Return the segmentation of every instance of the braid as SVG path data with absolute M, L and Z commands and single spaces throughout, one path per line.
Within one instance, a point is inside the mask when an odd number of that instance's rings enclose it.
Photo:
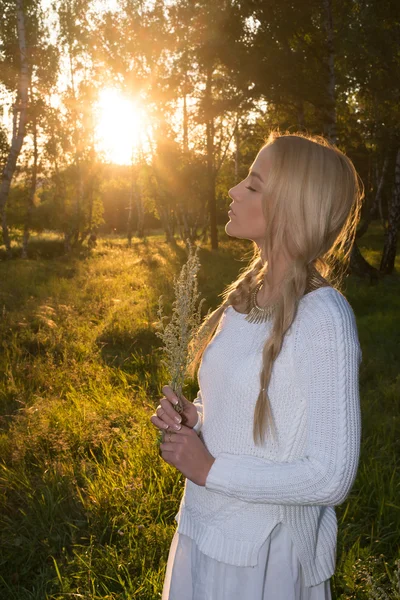
M 239 279 L 235 288 L 229 292 L 225 300 L 224 306 L 229 305 L 229 304 L 234 306 L 239 304 L 247 298 L 254 283 L 257 279 L 257 275 L 259 274 L 263 267 L 263 262 L 260 256 L 253 263 L 250 267 L 246 274 Z

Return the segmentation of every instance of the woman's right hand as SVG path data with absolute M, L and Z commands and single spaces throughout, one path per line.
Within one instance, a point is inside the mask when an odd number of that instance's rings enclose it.
M 160 404 L 157 406 L 156 413 L 152 415 L 150 419 L 153 424 L 161 430 L 165 430 L 168 424 L 172 429 L 176 429 L 175 426 L 183 423 L 185 426 L 193 428 L 196 424 L 198 419 L 198 413 L 195 405 L 183 396 L 180 398 L 183 405 L 183 412 L 180 414 L 173 408 L 174 400 L 176 396 L 174 392 L 170 386 L 167 385 L 162 388 L 162 392 L 166 395 L 160 400 Z M 178 423 L 175 417 L 180 417 L 183 416 L 183 419 Z

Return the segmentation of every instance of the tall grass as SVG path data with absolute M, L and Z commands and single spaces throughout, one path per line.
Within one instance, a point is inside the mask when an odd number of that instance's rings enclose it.
M 101 241 L 91 255 L 80 259 L 44 258 L 45 252 L 33 259 L 0 262 L 0 562 L 0 597 L 12 600 L 77 598 L 160 599 L 170 543 L 176 524 L 174 520 L 183 490 L 184 477 L 160 458 L 156 444 L 157 432 L 149 420 L 163 394 L 160 390 L 167 380 L 161 361 L 160 339 L 154 334 L 159 295 L 164 297 L 165 312 L 170 314 L 173 297 L 173 279 L 187 258 L 183 242 L 174 248 L 164 243 L 162 236 L 154 235 L 145 240 L 133 239 L 132 249 L 119 239 Z M 363 356 L 360 375 L 363 422 L 361 459 L 358 476 L 349 499 L 336 510 L 339 521 L 337 571 L 331 582 L 333 599 L 400 598 L 398 565 L 400 530 L 399 473 L 400 415 L 399 341 L 400 288 L 397 273 L 372 286 L 351 276 L 345 292 L 356 313 Z M 221 230 L 218 253 L 204 246 L 200 250 L 199 290 L 207 299 L 204 312 L 218 303 L 224 285 L 237 276 L 243 255 L 250 250 L 249 242 L 230 239 Z M 360 248 L 368 260 L 377 266 L 382 232 L 376 226 Z M 198 389 L 195 380 L 182 392 L 191 399 Z

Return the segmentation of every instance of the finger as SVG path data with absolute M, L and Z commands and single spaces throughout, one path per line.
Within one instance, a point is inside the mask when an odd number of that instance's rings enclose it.
M 152 415 L 150 419 L 153 424 L 160 429 L 164 429 L 162 430 L 168 429 L 168 427 L 173 428 L 176 432 L 180 427 L 181 429 L 181 425 L 175 422 L 171 422 L 171 423 L 167 422 L 160 418 L 156 415 Z
M 177 404 L 178 403 L 178 399 L 172 388 L 169 386 L 167 385 L 162 388 L 162 391 L 168 400 L 169 401 L 173 404 Z
M 172 433 L 180 436 L 181 438 L 185 436 L 192 436 L 197 438 L 198 436 L 196 432 L 194 431 L 192 427 L 189 427 L 183 424 L 181 424 L 181 428 L 178 430 L 173 429 L 175 430 Z
M 159 418 L 163 418 L 164 414 L 166 414 L 172 417 L 175 412 L 174 410 L 167 399 L 163 398 L 160 400 L 160 404 L 157 407 L 155 412 L 156 414 Z
M 163 398 L 160 402 L 162 410 L 156 410 L 156 415 L 170 425 L 176 423 L 180 423 L 182 420 L 179 415 L 174 409 L 171 404 L 168 400 Z
M 163 421 L 156 415 L 152 415 L 150 418 L 150 420 L 154 426 L 160 429 L 166 429 L 168 428 L 168 424 Z
M 186 437 L 189 436 L 198 437 L 196 432 L 194 432 L 192 428 L 182 425 L 180 430 L 168 431 L 165 435 L 165 439 L 163 444 L 169 444 L 176 447 L 176 444 L 186 444 L 187 442 Z M 170 440 L 169 434 L 171 434 L 171 438 Z
M 168 454 L 168 453 L 172 453 L 176 451 L 176 447 L 175 443 L 171 442 L 164 442 L 160 444 L 160 449 L 161 447 L 162 451 Z
M 174 466 L 171 460 L 171 453 L 169 452 L 165 452 L 161 447 L 159 451 L 159 452 L 162 459 L 166 462 L 172 466 Z

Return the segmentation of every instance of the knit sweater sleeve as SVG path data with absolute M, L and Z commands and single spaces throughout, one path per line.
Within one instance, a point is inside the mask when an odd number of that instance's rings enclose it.
M 319 303 L 309 307 L 294 326 L 294 340 L 292 360 L 295 376 L 307 406 L 307 436 L 305 452 L 301 457 L 292 461 L 278 462 L 247 455 L 235 455 L 231 453 L 222 453 L 217 456 L 207 476 L 205 487 L 209 490 L 254 503 L 317 505 L 339 505 L 344 502 L 352 487 L 357 473 L 360 452 L 361 422 L 359 390 L 359 367 L 362 357 L 354 314 L 350 305 L 344 296 L 337 294 L 330 303 Z
M 198 433 L 200 432 L 203 422 L 203 407 L 201 391 L 199 390 L 197 394 L 197 397 L 193 400 L 193 404 L 194 404 L 197 410 L 198 419 L 193 429 Z

